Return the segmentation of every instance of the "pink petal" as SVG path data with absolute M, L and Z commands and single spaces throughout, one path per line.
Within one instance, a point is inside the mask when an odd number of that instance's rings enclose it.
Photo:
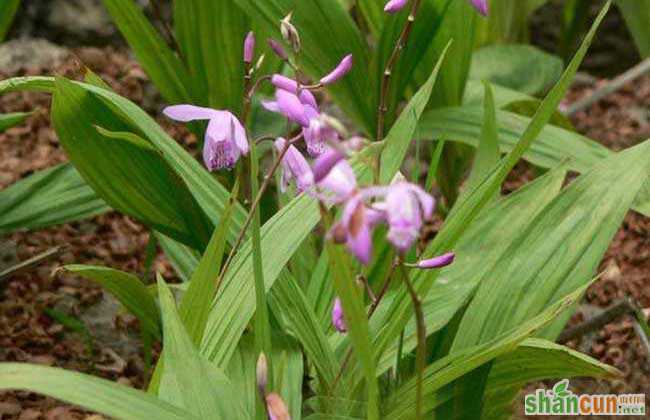
M 393 14 L 397 12 L 407 5 L 409 0 L 390 0 L 385 6 L 384 11 L 388 13 Z
M 177 121 L 187 122 L 197 120 L 206 120 L 214 118 L 217 113 L 222 112 L 213 109 L 191 105 L 185 104 L 181 105 L 175 105 L 166 107 L 163 112 L 166 116 Z

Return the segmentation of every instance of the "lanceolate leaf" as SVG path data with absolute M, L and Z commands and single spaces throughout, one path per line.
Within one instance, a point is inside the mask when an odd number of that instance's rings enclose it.
M 71 82 L 99 98 L 114 112 L 120 116 L 124 124 L 129 124 L 129 130 L 135 130 L 144 138 L 150 141 L 162 154 L 167 161 L 183 179 L 205 212 L 216 219 L 221 215 L 228 201 L 229 192 L 212 176 L 201 165 L 196 159 L 184 150 L 182 146 L 177 143 L 144 111 L 132 102 L 127 99 L 112 92 L 95 86 L 77 82 Z M 22 77 L 4 80 L 0 82 L 0 93 L 15 91 L 35 91 L 54 92 L 54 79 L 50 77 Z M 233 214 L 233 223 L 228 236 L 230 242 L 235 240 L 245 217 L 244 209 L 237 204 Z
M 11 26 L 16 12 L 21 2 L 20 0 L 3 0 L 0 4 L 0 42 L 2 42 Z
M 273 390 L 281 395 L 288 409 L 292 419 L 300 420 L 302 411 L 302 399 L 304 368 L 303 363 L 303 355 L 297 343 L 289 337 L 284 335 L 273 335 L 272 352 L 266 355 L 271 362 L 270 367 L 275 384 Z M 246 409 L 250 412 L 254 412 L 256 403 L 259 399 L 256 381 L 256 365 L 259 355 L 255 349 L 253 337 L 250 333 L 242 337 L 227 367 L 227 373 L 231 380 Z
M 103 0 L 105 7 L 133 50 L 139 62 L 165 98 L 170 102 L 179 103 L 187 103 L 191 102 L 190 90 L 187 85 L 191 79 L 189 74 L 180 60 L 174 53 L 144 15 L 134 0 Z
M 163 384 L 167 384 L 165 398 L 171 399 L 199 418 L 206 419 L 250 419 L 249 415 L 244 411 L 242 402 L 233 388 L 231 383 L 222 371 L 201 357 L 194 346 L 183 325 L 175 306 L 174 299 L 168 287 L 160 275 L 158 275 L 158 289 L 163 321 L 164 355 L 165 370 L 163 374 Z
M 313 310 L 308 304 L 307 299 L 295 278 L 286 271 L 284 271 L 274 285 L 269 296 L 269 303 L 276 317 L 282 317 L 287 321 L 287 325 L 293 332 L 302 345 L 309 359 L 314 365 L 320 376 L 327 384 L 332 384 L 338 372 L 339 365 L 332 349 Z
M 445 225 L 423 253 L 422 258 L 429 258 L 452 249 L 462 234 L 484 207 L 491 196 L 495 193 L 512 168 L 534 141 L 557 107 L 587 51 L 590 44 L 600 23 L 606 14 L 611 2 L 608 2 L 597 18 L 578 51 L 560 80 L 541 104 L 535 116 L 512 151 L 502 160 L 495 170 L 476 188 L 470 192 L 466 200 L 459 202 L 459 207 L 455 212 L 454 216 L 447 219 Z M 394 300 L 383 321 L 384 328 L 375 339 L 376 350 L 379 356 L 395 341 L 411 317 L 408 298 L 405 291 L 401 290 L 398 298 Z M 431 272 L 415 271 L 412 277 L 413 284 L 417 285 L 419 296 L 426 298 L 431 287 L 437 277 L 438 271 Z
M 590 169 L 595 164 L 612 155 L 612 151 L 592 140 L 577 133 L 552 125 L 546 125 L 541 131 L 537 139 L 523 155 L 525 159 L 536 165 L 546 168 L 553 167 L 563 160 L 568 159 L 569 166 L 573 171 L 584 172 Z M 484 115 L 482 107 L 472 105 L 458 107 L 442 108 L 426 112 L 421 118 L 418 133 L 426 139 L 443 138 L 464 143 L 477 147 L 480 139 Z M 511 151 L 530 123 L 530 118 L 506 111 L 496 111 L 500 151 L 505 153 Z M 641 193 L 636 200 L 633 208 L 645 215 L 650 216 L 650 181 L 646 187 Z
M 143 330 L 157 338 L 161 338 L 160 320 L 160 316 L 157 304 L 146 287 L 139 278 L 131 274 L 106 267 L 83 265 L 65 265 L 64 270 L 74 273 L 97 283 L 115 296 L 117 300 L 139 320 Z
M 56 83 L 57 89 L 53 99 L 52 120 L 60 140 L 68 155 L 84 178 L 96 192 L 116 209 L 137 218 L 157 230 L 198 249 L 202 249 L 207 242 L 207 232 L 211 231 L 210 223 L 183 181 L 162 158 L 158 152 L 143 139 L 128 132 L 129 128 L 97 98 L 77 85 L 59 78 Z M 118 133 L 113 135 L 108 132 Z
M 494 359 L 515 349 L 520 343 L 557 317 L 561 313 L 577 302 L 587 288 L 585 286 L 560 299 L 544 311 L 535 317 L 501 334 L 485 344 L 474 346 L 456 354 L 452 354 L 441 359 L 428 366 L 425 371 L 423 383 L 425 412 L 429 412 L 449 400 L 453 394 L 453 382 Z M 415 411 L 415 379 L 412 378 L 398 389 L 387 402 L 384 410 L 387 418 L 396 419 L 408 419 L 413 418 Z
M 650 174 L 650 165 L 647 157 L 650 150 L 650 140 L 640 145 L 611 157 L 581 176 L 568 187 L 535 218 L 527 228 L 512 238 L 512 243 L 502 258 L 490 271 L 485 273 L 481 286 L 462 319 L 452 351 L 457 351 L 486 341 L 539 313 L 560 296 L 581 287 L 591 279 L 609 243 L 638 192 Z M 562 320 L 566 321 L 568 314 L 564 314 L 554 325 L 556 333 L 563 327 Z M 555 338 L 552 330 L 546 336 Z
M 484 120 L 479 143 L 474 159 L 473 165 L 467 183 L 467 191 L 473 190 L 482 180 L 486 178 L 489 174 L 496 166 L 500 158 L 499 143 L 497 127 L 495 104 L 491 86 L 487 81 L 485 87 L 484 112 L 485 118 Z
M 237 114 L 242 106 L 244 69 L 242 56 L 244 35 L 250 30 L 249 20 L 234 0 L 174 0 L 173 5 L 174 29 L 190 74 L 191 78 L 183 81 L 193 92 L 193 97 L 200 101 L 196 104 L 207 105 L 216 109 L 228 109 Z
M 650 0 L 617 0 L 616 2 L 622 13 L 628 28 L 634 39 L 641 56 L 645 58 L 650 57 Z
M 532 95 L 542 94 L 558 80 L 562 73 L 563 67 L 562 60 L 535 47 L 523 44 L 504 44 L 484 47 L 474 52 L 469 77 L 478 80 L 488 80 L 493 83 L 518 91 Z
M 552 170 L 508 196 L 501 198 L 482 212 L 463 235 L 455 249 L 456 257 L 454 264 L 442 270 L 439 278 L 423 303 L 423 308 L 428 334 L 432 334 L 444 327 L 459 310 L 468 302 L 477 286 L 483 274 L 498 261 L 511 242 L 512 236 L 526 228 L 530 222 L 559 192 L 565 177 L 566 167 L 563 165 Z M 381 374 L 394 364 L 397 347 L 396 342 L 382 357 L 378 365 L 377 375 Z M 406 327 L 403 346 L 405 352 L 414 349 L 416 344 L 415 324 L 411 322 Z M 373 331 L 381 331 L 380 319 L 388 306 L 380 306 L 371 324 Z M 387 301 L 395 298 L 393 294 L 386 297 Z
M 69 164 L 62 164 L 55 167 L 35 173 L 19 181 L 0 192 L 0 233 L 8 233 L 21 229 L 35 229 L 89 218 L 104 213 L 110 209 L 85 182 L 74 167 Z
M 512 413 L 513 400 L 521 388 L 528 383 L 535 381 L 576 377 L 592 377 L 617 376 L 621 373 L 616 369 L 569 348 L 546 340 L 530 338 L 521 343 L 516 350 L 499 357 L 494 361 L 489 375 L 484 398 L 485 403 L 482 418 L 486 420 L 490 419 L 497 420 L 509 417 Z
M 201 341 L 211 304 L 214 295 L 219 273 L 221 269 L 221 263 L 227 243 L 226 238 L 235 201 L 239 188 L 237 183 L 233 191 L 231 200 L 220 220 L 219 224 L 214 231 L 205 251 L 192 274 L 189 286 L 181 301 L 179 312 L 186 329 L 194 345 L 199 346 Z
M 449 44 L 442 52 L 428 80 L 413 97 L 407 106 L 406 106 L 386 137 L 384 150 L 381 155 L 381 167 L 380 180 L 382 184 L 388 184 L 399 169 L 407 152 L 418 124 L 419 119 L 429 100 L 441 66 L 444 61 L 446 53 L 449 47 Z
M 18 112 L 15 113 L 0 114 L 0 133 L 12 127 L 20 124 L 25 121 L 25 119 L 31 114 L 24 112 Z
M 37 365 L 10 363 L 1 363 L 0 368 L 0 390 L 26 390 L 47 395 L 111 417 L 127 420 L 148 420 L 153 418 L 164 420 L 175 420 L 200 419 L 189 412 L 164 402 L 153 396 L 124 385 L 120 385 L 111 381 L 62 369 Z

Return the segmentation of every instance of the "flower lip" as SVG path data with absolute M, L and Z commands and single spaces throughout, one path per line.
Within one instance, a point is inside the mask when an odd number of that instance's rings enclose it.
M 247 154 L 249 150 L 248 140 L 245 129 L 238 119 L 230 111 L 218 110 L 186 104 L 166 107 L 162 112 L 168 117 L 178 121 L 185 122 L 197 120 L 209 120 L 205 135 L 203 151 L 203 157 L 206 167 L 211 171 L 232 168 L 242 154 Z
M 315 160 L 313 166 L 312 170 L 314 175 L 314 181 L 317 183 L 323 180 L 338 163 L 345 158 L 344 154 L 335 148 L 329 148 Z
M 334 70 L 319 80 L 322 85 L 327 85 L 335 82 L 347 74 L 352 68 L 353 62 L 353 58 L 352 54 L 349 54 L 343 58 Z

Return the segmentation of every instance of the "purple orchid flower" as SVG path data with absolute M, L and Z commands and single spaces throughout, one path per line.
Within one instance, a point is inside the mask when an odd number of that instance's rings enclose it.
M 488 16 L 489 10 L 488 0 L 471 0 L 471 2 L 474 8 L 483 16 Z
M 332 323 L 334 327 L 339 333 L 343 333 L 347 332 L 347 326 L 344 318 L 344 314 L 342 305 L 340 299 L 336 297 L 333 304 L 332 313 Z
M 345 56 L 337 66 L 337 67 L 324 77 L 320 79 L 320 84 L 324 85 L 328 85 L 333 83 L 337 81 L 347 74 L 352 68 L 353 64 L 353 58 L 352 54 L 348 54 L 350 55 Z
M 428 259 L 417 261 L 416 268 L 427 269 L 441 268 L 452 264 L 455 258 L 455 253 L 451 252 L 439 256 Z
M 248 153 L 249 147 L 245 129 L 236 117 L 228 111 L 224 111 L 190 105 L 175 105 L 164 108 L 163 112 L 166 116 L 177 121 L 186 122 L 197 120 L 209 120 L 205 136 L 203 152 L 204 163 L 210 171 L 232 168 L 241 156 Z
M 423 219 L 431 219 L 435 206 L 435 202 L 434 198 L 417 185 L 405 182 L 399 182 L 388 187 L 385 196 L 385 202 L 380 206 L 384 209 L 389 226 L 389 231 L 387 237 L 390 242 L 402 252 L 406 252 L 417 238 L 420 230 L 423 224 Z
M 255 37 L 254 32 L 250 31 L 245 38 L 244 43 L 243 61 L 248 64 L 252 63 L 254 58 L 255 44 Z
M 321 181 L 326 178 L 334 167 L 341 161 L 346 157 L 342 152 L 337 149 L 333 148 L 328 148 L 325 152 L 315 159 L 312 170 L 314 177 L 314 181 L 317 183 Z
M 287 187 L 292 179 L 295 179 L 298 193 L 308 190 L 314 185 L 314 177 L 308 162 L 295 146 L 290 144 L 282 160 L 283 172 L 281 178 L 282 182 L 280 187 L 282 192 L 285 192 Z M 283 138 L 277 138 L 274 144 L 278 151 L 282 152 L 286 146 L 286 140 Z
M 337 132 L 325 121 L 321 114 L 316 100 L 313 94 L 307 89 L 301 89 L 298 95 L 298 83 L 294 80 L 278 74 L 274 74 L 271 79 L 271 83 L 277 88 L 275 101 L 263 101 L 262 104 L 268 111 L 281 113 L 291 121 L 298 123 L 303 126 L 303 135 L 307 148 L 308 153 L 312 156 L 316 157 L 325 152 L 326 141 L 339 141 Z
M 386 219 L 384 213 L 367 206 L 364 202 L 365 196 L 364 192 L 358 192 L 350 197 L 346 202 L 341 219 L 338 223 L 333 226 L 330 235 L 337 243 L 345 243 L 348 249 L 362 264 L 367 265 L 370 261 L 372 254 L 372 232 L 375 226 Z
M 342 160 L 333 166 L 329 173 L 320 180 L 317 185 L 320 191 L 317 197 L 328 204 L 340 204 L 347 200 L 357 192 L 357 184 L 355 175 L 351 166 L 346 160 Z
M 388 13 L 392 14 L 396 13 L 403 8 L 408 4 L 409 0 L 390 0 L 385 6 L 384 11 Z

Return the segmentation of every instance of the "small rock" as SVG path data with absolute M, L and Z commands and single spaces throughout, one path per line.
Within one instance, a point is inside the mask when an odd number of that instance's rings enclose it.
M 68 50 L 51 43 L 43 39 L 15 39 L 0 44 L 0 69 L 7 73 L 15 73 L 21 70 L 28 69 L 45 69 L 60 66 L 69 54 Z

